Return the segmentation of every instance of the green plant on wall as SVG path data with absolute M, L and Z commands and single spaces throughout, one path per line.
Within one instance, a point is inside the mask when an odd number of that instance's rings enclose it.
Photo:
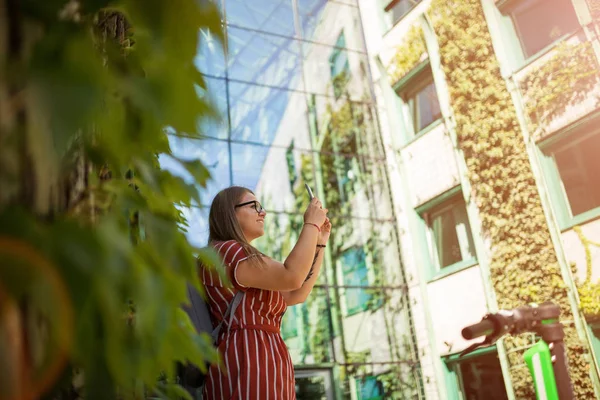
M 392 86 L 401 79 L 421 62 L 425 60 L 427 56 L 427 52 L 422 30 L 417 21 L 409 30 L 405 36 L 403 42 L 396 50 L 395 54 L 390 61 L 387 67 L 387 71 L 390 83 Z
M 591 240 L 585 236 L 580 226 L 573 227 L 573 229 L 584 247 L 586 263 L 586 272 L 585 279 L 581 282 L 577 281 L 580 303 L 580 308 L 587 320 L 595 320 L 600 318 L 600 282 L 592 282 L 592 259 L 591 248 L 592 246 L 600 248 L 600 243 Z M 576 268 L 574 264 L 572 268 Z
M 530 120 L 530 128 L 536 138 L 547 124 L 564 112 L 568 106 L 577 104 L 591 95 L 595 86 L 599 83 L 599 71 L 597 61 L 590 42 L 585 42 L 577 44 L 570 44 L 566 42 L 562 42 L 553 49 L 553 55 L 540 66 L 534 69 L 522 80 L 521 85 L 526 103 L 527 113 Z M 596 101 L 600 100 L 600 96 L 596 96 Z
M 362 104 L 353 102 L 348 98 L 343 98 L 335 104 L 327 105 L 324 123 L 327 127 L 327 136 L 322 140 L 321 155 L 321 166 L 323 179 L 326 187 L 333 188 L 326 191 L 327 204 L 335 227 L 332 254 L 333 261 L 343 259 L 342 254 L 356 241 L 350 241 L 357 226 L 358 221 L 347 216 L 357 214 L 356 206 L 366 210 L 376 210 L 382 207 L 381 198 L 375 194 L 375 190 L 384 190 L 384 167 L 378 159 L 377 143 L 373 143 L 369 137 L 371 120 L 368 110 Z M 386 267 L 383 256 L 384 252 L 390 252 L 395 245 L 395 231 L 383 235 L 376 221 L 370 221 L 367 225 L 363 225 L 359 237 L 368 261 L 370 271 L 368 296 L 364 318 L 381 318 L 382 327 L 381 338 L 389 350 L 387 361 L 392 363 L 412 361 L 414 350 L 413 337 L 397 332 L 398 318 L 404 318 L 409 304 L 406 292 L 401 288 L 378 289 L 377 287 L 392 285 L 400 279 L 399 272 Z M 420 377 L 418 373 L 408 373 L 400 368 L 392 368 L 386 374 L 386 398 L 399 398 L 415 395 L 419 386 Z M 349 389 L 351 380 L 366 376 L 372 368 L 370 351 L 362 352 L 354 352 L 344 347 L 344 356 L 348 365 L 342 370 L 344 386 Z M 356 160 L 357 176 L 353 187 L 344 184 L 349 165 L 345 161 L 350 157 Z M 358 191 L 362 192 L 359 204 L 355 196 Z M 377 213 L 370 213 L 371 218 L 377 218 Z M 358 329 L 369 329 L 362 326 Z
M 476 0 L 454 1 L 434 0 L 428 12 L 439 43 L 441 63 L 448 86 L 459 146 L 463 152 L 473 190 L 471 194 L 479 211 L 483 233 L 490 242 L 491 250 L 490 272 L 500 308 L 508 309 L 532 302 L 538 303 L 548 300 L 558 303 L 562 311 L 561 321 L 573 321 L 573 316 L 537 189 L 523 138 L 519 128 L 515 109 L 497 63 L 480 1 Z M 580 340 L 572 323 L 567 323 L 565 330 L 571 376 L 573 380 L 577 398 L 593 398 L 594 393 L 589 373 L 588 349 Z M 522 350 L 531 344 L 525 336 L 506 339 L 511 376 L 517 399 L 534 398 L 533 384 L 522 362 Z

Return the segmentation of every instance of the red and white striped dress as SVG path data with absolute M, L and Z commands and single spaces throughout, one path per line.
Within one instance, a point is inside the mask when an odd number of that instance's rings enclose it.
M 232 240 L 213 244 L 223 259 L 227 274 L 235 289 L 226 288 L 216 272 L 201 268 L 201 278 L 206 289 L 212 322 L 215 328 L 221 320 L 236 291 L 240 290 L 245 292 L 242 303 L 237 308 L 231 327 L 227 327 L 227 321 L 223 324 L 218 344 L 218 349 L 223 359 L 223 368 L 213 364 L 209 369 L 204 389 L 203 398 L 211 400 L 223 399 L 266 400 L 280 400 L 295 399 L 295 382 L 293 364 L 288 350 L 280 334 L 281 321 L 287 307 L 284 299 L 280 292 L 246 287 L 239 284 L 236 279 L 236 269 L 239 263 L 249 257 L 238 242 Z

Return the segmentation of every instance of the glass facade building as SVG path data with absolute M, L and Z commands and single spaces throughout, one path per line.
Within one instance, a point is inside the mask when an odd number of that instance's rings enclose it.
M 253 190 L 267 211 L 264 236 L 255 246 L 274 258 L 283 260 L 291 249 L 302 226 L 304 210 L 309 201 L 303 183 L 308 183 L 329 209 L 333 230 L 319 282 L 305 304 L 288 308 L 282 330 L 296 367 L 298 399 L 352 398 L 357 399 L 423 398 L 422 379 L 409 301 L 385 164 L 385 154 L 381 143 L 360 13 L 355 0 L 259 0 L 253 1 L 221 0 L 225 44 L 204 33 L 195 63 L 205 77 L 208 90 L 203 95 L 211 96 L 221 112 L 221 119 L 198 125 L 202 140 L 179 135 L 170 137 L 173 153 L 184 159 L 201 159 L 209 168 L 213 179 L 201 192 L 202 204 L 182 211 L 188 217 L 190 242 L 204 247 L 208 236 L 208 205 L 217 191 L 231 185 L 241 185 Z

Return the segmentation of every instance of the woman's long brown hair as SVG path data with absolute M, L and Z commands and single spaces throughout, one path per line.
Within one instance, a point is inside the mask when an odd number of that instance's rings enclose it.
M 254 194 L 252 191 L 244 187 L 236 186 L 232 186 L 222 190 L 214 198 L 211 205 L 209 215 L 209 235 L 208 244 L 211 245 L 216 242 L 223 241 L 234 240 L 240 243 L 248 256 L 251 264 L 257 266 L 264 266 L 265 262 L 262 258 L 263 254 L 247 242 L 236 216 L 235 211 L 235 205 L 239 203 L 244 194 L 249 193 Z

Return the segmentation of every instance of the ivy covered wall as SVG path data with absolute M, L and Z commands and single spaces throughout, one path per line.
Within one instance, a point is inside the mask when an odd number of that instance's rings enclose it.
M 474 0 L 451 2 L 444 0 L 433 0 L 429 13 L 439 45 L 442 66 L 448 86 L 452 110 L 455 118 L 458 142 L 464 154 L 475 201 L 479 211 L 483 233 L 491 245 L 490 272 L 500 308 L 513 308 L 523 304 L 551 300 L 561 305 L 561 320 L 566 322 L 566 336 L 571 374 L 577 398 L 593 398 L 594 393 L 589 373 L 589 362 L 586 356 L 588 349 L 579 339 L 572 323 L 573 317 L 560 269 L 542 207 L 522 134 L 519 128 L 516 111 L 505 83 L 501 75 L 480 1 Z M 506 343 L 511 377 L 517 399 L 535 398 L 533 386 L 527 369 L 523 368 L 522 353 L 530 343 L 529 336 L 507 338 Z

